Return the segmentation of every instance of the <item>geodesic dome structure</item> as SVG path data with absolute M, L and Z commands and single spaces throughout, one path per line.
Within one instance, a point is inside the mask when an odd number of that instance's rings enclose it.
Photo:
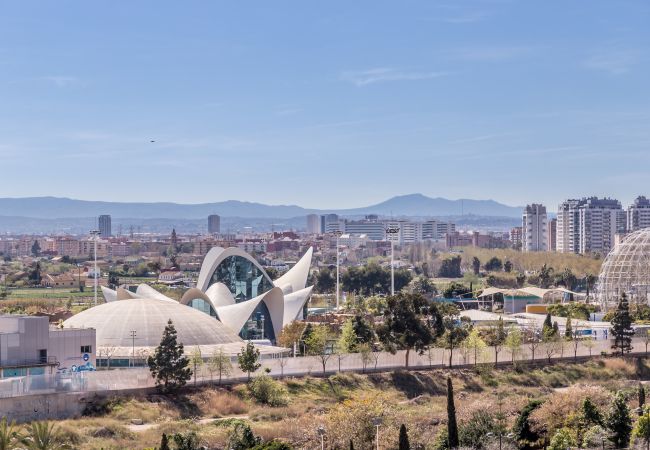
M 622 293 L 626 294 L 630 303 L 643 304 L 648 304 L 650 292 L 650 227 L 630 233 L 608 254 L 601 268 L 596 288 L 598 301 L 605 308 L 616 303 Z

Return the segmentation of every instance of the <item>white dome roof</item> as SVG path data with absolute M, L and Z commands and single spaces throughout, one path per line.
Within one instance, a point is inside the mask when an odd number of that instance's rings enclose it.
M 631 233 L 608 254 L 603 264 L 598 278 L 597 291 L 599 301 L 603 304 L 610 303 L 616 303 L 622 293 L 626 293 L 629 300 L 637 302 L 647 302 L 650 291 L 650 228 L 644 228 Z
M 114 301 L 96 306 L 73 316 L 64 322 L 64 328 L 94 328 L 96 332 L 97 346 L 130 347 L 133 342 L 130 334 L 132 330 L 136 331 L 135 347 L 154 347 L 159 345 L 167 321 L 171 319 L 177 332 L 178 340 L 186 346 L 224 344 L 243 341 L 239 336 L 213 317 L 191 307 L 173 302 L 156 299 L 146 299 L 142 298 Z

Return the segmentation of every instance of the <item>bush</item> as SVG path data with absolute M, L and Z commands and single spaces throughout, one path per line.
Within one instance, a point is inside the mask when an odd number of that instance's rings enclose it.
M 271 406 L 286 406 L 288 403 L 288 394 L 284 386 L 267 375 L 261 375 L 256 377 L 249 383 L 248 387 L 250 394 L 257 402 Z
M 570 429 L 566 428 L 561 428 L 556 432 L 551 440 L 548 450 L 564 450 L 573 447 L 577 445 L 575 436 L 574 432 Z
M 465 423 L 460 426 L 459 433 L 459 438 L 461 446 L 477 449 L 483 448 L 486 443 L 488 433 L 498 433 L 498 426 L 493 416 L 485 409 L 475 411 Z

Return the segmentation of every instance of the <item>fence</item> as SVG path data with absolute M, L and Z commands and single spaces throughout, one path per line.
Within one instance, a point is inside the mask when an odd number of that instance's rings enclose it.
M 456 349 L 452 352 L 439 348 L 432 348 L 421 354 L 411 350 L 408 359 L 408 369 L 423 369 L 449 367 L 450 359 L 452 368 L 484 363 L 492 363 L 507 364 L 514 362 L 538 362 L 542 364 L 548 361 L 566 360 L 599 356 L 602 352 L 611 353 L 611 341 L 601 340 L 578 341 L 577 347 L 572 342 L 541 344 L 533 350 L 529 345 L 523 345 L 512 350 L 504 346 L 499 348 L 487 347 L 480 351 Z M 154 381 L 150 374 L 149 368 L 135 368 L 61 374 L 34 375 L 10 378 L 0 380 L 0 398 L 25 396 L 61 392 L 82 392 L 115 391 L 150 388 L 154 386 Z M 262 365 L 273 377 L 288 376 L 324 375 L 340 371 L 347 372 L 388 371 L 406 367 L 406 351 L 399 351 L 394 354 L 386 352 L 374 352 L 365 356 L 358 353 L 319 356 L 297 357 L 278 357 L 261 360 Z M 203 365 L 197 372 L 197 384 L 211 383 L 218 378 L 218 373 L 210 373 L 207 366 Z M 247 375 L 234 365 L 231 374 L 223 377 L 222 383 L 231 384 L 247 380 Z M 642 340 L 633 340 L 632 354 L 646 354 L 646 345 Z M 194 383 L 194 377 L 189 383 Z

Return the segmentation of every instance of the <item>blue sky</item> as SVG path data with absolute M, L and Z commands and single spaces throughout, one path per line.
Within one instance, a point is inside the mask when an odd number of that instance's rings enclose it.
M 477 1 L 206 1 L 44 1 L 14 0 L 0 4 L 0 196 L 16 197 L 50 195 L 96 200 L 205 202 L 233 199 L 324 208 L 364 206 L 399 194 L 414 193 L 451 198 L 491 198 L 514 206 L 539 200 L 553 208 L 567 196 L 612 195 L 627 204 L 638 194 L 650 195 L 649 173 L 650 145 L 650 4 L 647 0 Z

